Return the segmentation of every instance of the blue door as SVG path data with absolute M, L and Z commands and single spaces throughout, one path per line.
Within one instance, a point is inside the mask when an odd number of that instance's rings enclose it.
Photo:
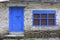
M 24 7 L 9 7 L 9 32 L 24 32 Z

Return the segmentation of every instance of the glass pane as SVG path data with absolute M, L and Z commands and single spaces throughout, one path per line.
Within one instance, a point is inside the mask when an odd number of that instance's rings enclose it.
M 46 19 L 42 19 L 41 21 L 41 25 L 47 25 L 47 20 Z
M 41 18 L 47 18 L 47 14 L 41 14 Z
M 39 25 L 40 21 L 39 19 L 34 19 L 34 25 Z
M 48 22 L 49 25 L 54 25 L 54 19 L 49 19 Z
M 34 18 L 40 18 L 40 14 L 34 14 Z
M 48 14 L 48 18 L 54 18 L 54 14 Z

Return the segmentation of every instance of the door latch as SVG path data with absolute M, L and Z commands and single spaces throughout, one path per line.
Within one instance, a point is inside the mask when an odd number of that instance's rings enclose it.
M 20 18 L 20 16 L 16 16 L 16 18 Z

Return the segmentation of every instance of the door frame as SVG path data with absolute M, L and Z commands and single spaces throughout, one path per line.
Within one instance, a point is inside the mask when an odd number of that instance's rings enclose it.
M 21 7 L 26 8 L 23 6 L 10 6 L 9 8 L 9 12 L 10 10 L 10 8 L 13 7 Z M 8 32 L 14 34 L 12 33 L 16 34 L 14 33 L 18 34 L 17 33 L 21 34 L 19 33 L 24 33 L 24 32 L 10 32 L 10 31 Z M 10 26 L 10 12 L 9 13 L 9 28 Z M 24 17 L 23 19 L 23 28 L 24 26 Z M 24 11 L 23 13 L 23 18 L 24 16 Z

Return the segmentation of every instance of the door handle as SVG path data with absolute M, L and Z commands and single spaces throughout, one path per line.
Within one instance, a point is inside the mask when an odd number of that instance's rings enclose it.
M 16 16 L 16 18 L 20 18 L 20 16 Z

